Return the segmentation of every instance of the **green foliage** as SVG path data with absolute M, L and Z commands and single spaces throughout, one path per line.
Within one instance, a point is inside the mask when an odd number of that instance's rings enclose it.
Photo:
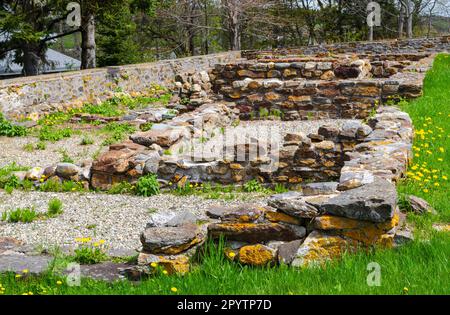
M 48 141 L 55 142 L 60 140 L 64 138 L 69 138 L 72 136 L 73 132 L 74 131 L 70 128 L 66 128 L 58 129 L 47 125 L 43 125 L 39 131 L 39 133 L 38 137 L 40 141 Z
M 102 145 L 109 145 L 122 141 L 126 136 L 126 135 L 134 133 L 136 130 L 136 128 L 128 123 L 121 123 L 113 122 L 106 125 L 106 126 L 102 128 L 102 131 L 108 134 L 109 134 L 108 138 L 103 141 Z
M 34 151 L 34 147 L 32 143 L 29 143 L 23 146 L 23 150 L 27 152 L 32 152 Z
M 117 183 L 113 185 L 112 186 L 108 191 L 108 194 L 134 194 L 135 192 L 135 186 L 128 182 L 120 182 L 122 183 Z
M 46 143 L 43 141 L 39 141 L 36 145 L 36 149 L 39 150 L 45 150 L 46 148 Z
M 59 152 L 62 156 L 61 162 L 66 163 L 74 163 L 74 161 L 69 155 L 66 149 L 60 149 Z
M 150 122 L 146 122 L 148 123 L 141 124 L 139 127 L 141 131 L 148 131 L 152 129 L 153 125 L 154 124 Z
M 52 198 L 54 199 L 49 200 L 48 205 L 48 209 L 47 213 L 48 217 L 54 217 L 63 213 L 63 212 L 62 208 L 63 204 L 61 200 L 57 198 Z
M 147 175 L 139 178 L 139 179 L 136 184 L 136 194 L 142 196 L 148 197 L 150 196 L 159 194 L 160 190 L 159 183 L 155 174 L 149 174 Z
M 27 134 L 27 130 L 25 127 L 17 125 L 12 124 L 11 122 L 5 119 L 2 113 L 0 113 L 0 136 L 15 137 L 26 136 Z
M 94 141 L 91 137 L 87 136 L 84 136 L 81 140 L 80 145 L 91 145 L 95 142 Z
M 106 260 L 108 257 L 104 250 L 100 245 L 95 243 L 90 242 L 88 243 L 83 243 L 79 245 L 79 247 L 74 250 L 74 256 L 72 257 L 73 261 L 83 264 L 88 265 L 93 264 L 97 264 Z
M 247 182 L 243 185 L 243 190 L 246 192 L 264 192 L 265 190 L 265 188 L 255 179 L 254 179 Z
M 274 190 L 277 194 L 282 193 L 288 192 L 290 190 L 283 185 L 284 184 L 278 183 L 277 183 L 274 188 Z
M 37 219 L 38 215 L 34 208 L 18 208 L 14 210 L 10 210 L 6 212 L 2 213 L 2 221 L 5 221 L 11 223 L 19 223 L 17 222 L 26 223 L 30 223 Z

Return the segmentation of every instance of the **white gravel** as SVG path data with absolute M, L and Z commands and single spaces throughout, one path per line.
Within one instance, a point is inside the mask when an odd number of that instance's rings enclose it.
M 104 140 L 106 136 L 98 136 L 90 135 L 89 137 L 95 141 L 90 145 L 80 145 L 83 136 L 79 135 L 73 135 L 72 137 L 63 139 L 54 143 L 46 141 L 46 150 L 36 150 L 36 144 L 40 141 L 35 137 L 16 137 L 12 138 L 6 137 L 0 137 L 0 168 L 13 162 L 22 166 L 36 166 L 45 167 L 61 161 L 62 157 L 62 150 L 66 151 L 69 157 L 73 159 L 76 164 L 90 158 L 100 149 L 104 151 L 109 147 L 102 147 L 101 144 Z M 32 144 L 35 149 L 31 152 L 26 151 L 24 148 L 27 144 Z
M 200 219 L 206 219 L 205 210 L 214 205 L 235 205 L 244 201 L 207 200 L 196 196 L 185 196 L 181 197 L 168 194 L 161 194 L 147 198 L 128 195 L 113 195 L 90 193 L 65 193 L 25 192 L 15 190 L 11 195 L 0 190 L 0 213 L 19 207 L 35 207 L 36 212 L 46 212 L 49 199 L 57 197 L 63 202 L 63 214 L 55 218 L 27 223 L 10 223 L 0 222 L 0 237 L 14 237 L 27 243 L 46 248 L 53 246 L 72 247 L 76 244 L 75 238 L 84 237 L 90 237 L 94 240 L 103 240 L 112 249 L 124 249 L 131 250 L 140 248 L 139 235 L 151 219 L 156 223 L 164 223 L 181 211 L 189 211 L 199 216 Z M 263 199 L 259 198 L 251 201 L 263 204 Z

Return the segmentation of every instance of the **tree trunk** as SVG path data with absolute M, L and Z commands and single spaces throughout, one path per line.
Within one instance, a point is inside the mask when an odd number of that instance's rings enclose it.
M 94 14 L 90 13 L 85 13 L 82 17 L 81 25 L 82 45 L 81 68 L 82 69 L 96 68 L 96 54 L 95 31 L 95 19 Z
M 31 76 L 38 75 L 39 73 L 39 68 L 41 63 L 41 59 L 39 55 L 39 51 L 29 47 L 23 49 L 23 74 L 26 76 Z
M 406 6 L 407 24 L 407 38 L 410 39 L 413 37 L 413 13 L 412 4 L 411 0 L 406 0 Z
M 400 3 L 400 9 L 398 25 L 398 38 L 402 39 L 401 38 L 403 37 L 404 23 L 404 11 L 405 13 L 404 7 L 402 3 Z

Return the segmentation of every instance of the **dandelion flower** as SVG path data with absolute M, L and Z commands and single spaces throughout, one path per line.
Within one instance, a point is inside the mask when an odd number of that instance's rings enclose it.
M 175 287 L 172 287 L 171 290 L 171 291 L 175 293 L 179 290 Z
M 58 285 L 62 285 L 62 281 L 59 280 L 55 283 Z
M 158 264 L 155 262 L 153 262 L 149 265 L 151 265 L 151 267 L 156 268 Z

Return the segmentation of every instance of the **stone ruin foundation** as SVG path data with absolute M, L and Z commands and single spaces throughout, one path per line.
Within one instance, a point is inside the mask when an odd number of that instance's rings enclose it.
M 80 169 L 78 174 L 65 174 L 66 178 L 84 179 L 92 188 L 106 190 L 123 181 L 134 183 L 145 174 L 156 174 L 163 189 L 171 189 L 191 183 L 214 183 L 240 185 L 254 179 L 267 186 L 283 185 L 292 191 L 271 196 L 266 206 L 250 204 L 237 207 L 212 207 L 207 213 L 209 220 L 205 223 L 187 212 L 177 216 L 162 226 L 148 225 L 141 235 L 143 249 L 138 259 L 138 267 L 130 271 L 134 275 L 151 274 L 153 261 L 163 266 L 171 273 L 189 271 L 189 261 L 197 254 L 208 239 L 226 238 L 225 254 L 229 259 L 256 266 L 282 263 L 294 266 L 306 266 L 339 256 L 344 252 L 376 246 L 393 247 L 411 239 L 412 235 L 397 205 L 396 182 L 404 176 L 411 157 L 411 147 L 414 133 L 411 118 L 391 104 L 403 99 L 411 99 L 421 96 L 424 77 L 434 58 L 434 52 L 388 52 L 371 54 L 347 51 L 343 53 L 323 52 L 306 55 L 295 50 L 264 52 L 246 52 L 243 59 L 231 64 L 218 64 L 208 72 L 179 74 L 173 87 L 176 97 L 193 100 L 186 105 L 175 105 L 182 114 L 165 121 L 158 120 L 149 131 L 135 133 L 126 141 L 114 145 L 90 165 Z M 283 130 L 287 123 L 300 126 L 304 122 L 328 120 L 309 134 Z

